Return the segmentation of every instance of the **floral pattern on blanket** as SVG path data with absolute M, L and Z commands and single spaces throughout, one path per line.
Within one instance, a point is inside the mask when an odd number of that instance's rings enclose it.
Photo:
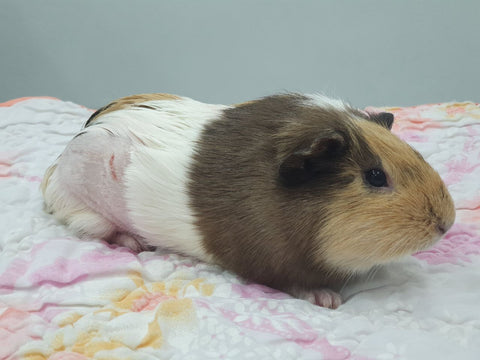
M 87 108 L 52 98 L 23 98 L 0 104 L 0 216 L 0 359 L 60 360 L 115 359 L 408 359 L 445 358 L 478 359 L 480 352 L 480 307 L 478 288 L 480 275 L 480 105 L 472 103 L 444 103 L 401 108 L 368 108 L 393 112 L 396 117 L 393 131 L 416 148 L 442 175 L 454 198 L 457 210 L 457 221 L 449 233 L 433 248 L 381 269 L 377 273 L 347 285 L 341 292 L 347 301 L 336 311 L 321 308 L 260 285 L 247 283 L 220 268 L 164 251 L 135 254 L 124 248 L 112 246 L 100 241 L 80 240 L 42 210 L 42 200 L 38 188 L 45 169 L 55 158 L 92 112 Z

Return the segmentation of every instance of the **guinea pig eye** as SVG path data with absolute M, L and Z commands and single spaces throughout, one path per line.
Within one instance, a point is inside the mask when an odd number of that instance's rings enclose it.
M 371 169 L 365 172 L 365 178 L 368 184 L 374 187 L 384 187 L 388 186 L 386 174 L 380 169 Z

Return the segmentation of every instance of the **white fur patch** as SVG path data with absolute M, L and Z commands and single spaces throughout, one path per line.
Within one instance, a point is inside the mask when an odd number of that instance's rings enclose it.
M 129 164 L 125 170 L 124 177 L 126 191 L 125 195 L 126 205 L 135 233 L 145 238 L 147 244 L 169 248 L 208 261 L 209 257 L 203 249 L 200 235 L 194 224 L 195 219 L 189 205 L 189 199 L 187 191 L 188 171 L 190 167 L 195 146 L 206 124 L 219 117 L 226 106 L 205 104 L 186 98 L 176 100 L 167 100 L 151 101 L 142 103 L 155 110 L 139 107 L 133 107 L 105 114 L 94 127 L 104 127 L 121 136 L 128 136 L 132 141 Z
M 345 103 L 341 100 L 337 99 L 333 99 L 321 94 L 308 94 L 306 95 L 309 99 L 305 102 L 305 105 L 310 106 L 318 106 L 324 108 L 334 108 L 343 111 L 347 110 L 348 108 L 347 104 Z

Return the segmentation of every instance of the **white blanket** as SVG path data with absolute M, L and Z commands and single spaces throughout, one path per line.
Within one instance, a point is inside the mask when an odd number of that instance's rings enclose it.
M 162 251 L 135 254 L 124 248 L 111 246 L 97 240 L 81 240 L 43 211 L 39 184 L 46 168 L 62 151 L 67 142 L 77 133 L 92 111 L 79 105 L 50 98 L 29 98 L 0 103 L 0 359 L 60 360 L 109 359 L 363 359 L 480 359 L 480 105 L 471 103 L 453 103 L 382 109 L 396 114 L 395 132 L 419 150 L 444 178 L 456 202 L 457 222 L 444 239 L 432 249 L 383 268 L 373 276 L 347 285 L 342 292 L 347 301 L 337 310 L 325 309 L 257 284 L 247 284 L 238 277 L 219 268 Z

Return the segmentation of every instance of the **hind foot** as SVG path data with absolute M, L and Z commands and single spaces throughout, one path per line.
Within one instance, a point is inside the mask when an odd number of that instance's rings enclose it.
M 135 237 L 129 234 L 125 233 L 116 233 L 106 240 L 112 244 L 116 244 L 121 246 L 126 247 L 137 253 L 144 251 L 154 251 L 155 247 L 146 244 L 142 241 Z

